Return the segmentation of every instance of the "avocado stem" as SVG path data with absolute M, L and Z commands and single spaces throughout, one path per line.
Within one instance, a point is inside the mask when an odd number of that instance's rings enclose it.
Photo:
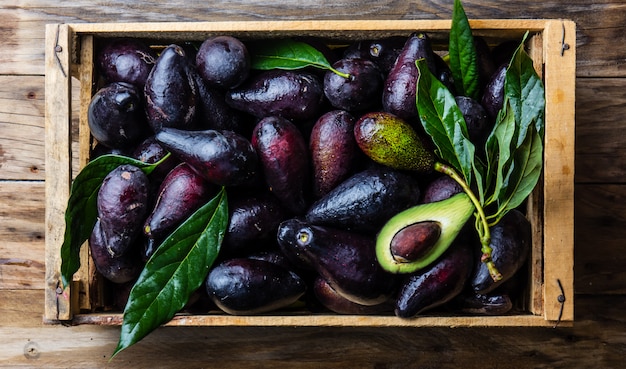
M 346 79 L 352 80 L 354 77 L 348 73 L 342 72 L 334 68 L 330 67 L 329 68 L 330 70 L 336 74 Z
M 486 264 L 490 274 L 494 281 L 498 281 L 502 279 L 502 276 L 495 265 L 492 259 L 492 249 L 490 246 L 490 229 L 488 221 L 481 203 L 480 202 L 464 179 L 451 167 L 445 164 L 439 162 L 435 162 L 434 169 L 439 172 L 449 176 L 459 184 L 470 199 L 474 205 L 476 210 L 475 215 L 477 221 L 475 226 L 480 238 L 482 255 L 481 257 L 481 261 Z

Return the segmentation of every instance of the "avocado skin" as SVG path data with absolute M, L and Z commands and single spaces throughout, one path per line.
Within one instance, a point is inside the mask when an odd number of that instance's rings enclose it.
M 402 318 L 411 318 L 426 311 L 442 305 L 451 300 L 462 292 L 465 284 L 469 278 L 472 271 L 473 255 L 468 243 L 461 241 L 453 244 L 435 264 L 422 271 L 410 274 L 402 284 L 396 302 L 395 315 Z
M 206 280 L 206 290 L 211 300 L 223 311 L 232 315 L 242 315 L 259 314 L 275 310 L 290 305 L 303 295 L 307 288 L 304 280 L 292 271 L 274 263 L 263 260 L 243 258 L 232 258 L 224 261 L 214 267 L 209 273 Z
M 311 131 L 309 141 L 309 148 L 313 173 L 313 196 L 318 199 L 327 193 L 352 174 L 357 162 L 359 152 L 353 133 L 355 119 L 349 112 L 342 110 L 332 110 L 320 117 L 314 125 Z
M 507 64 L 502 64 L 493 74 L 485 87 L 481 100 L 481 104 L 490 118 L 490 120 L 495 122 L 498 113 L 503 106 L 504 96 L 504 85 L 507 68 Z
M 198 94 L 194 76 L 197 72 L 181 46 L 173 44 L 165 48 L 161 53 L 147 78 L 144 88 L 145 106 L 148 121 L 155 134 L 165 127 L 184 129 L 192 129 L 196 123 L 198 99 Z
M 403 119 L 393 114 L 386 112 L 370 112 L 361 116 L 354 124 L 354 137 L 361 151 L 375 162 L 399 170 L 408 170 L 420 173 L 431 173 L 434 163 L 434 156 L 425 146 L 417 131 Z
M 353 302 L 363 305 L 378 305 L 388 300 L 396 290 L 396 276 L 383 270 L 375 258 L 375 237 L 359 232 L 353 232 L 326 226 L 318 226 L 299 219 L 294 218 L 282 222 L 278 230 L 278 242 L 281 250 L 294 264 L 305 265 L 314 270 L 329 283 L 332 288 L 345 298 Z
M 109 254 L 114 257 L 119 257 L 126 253 L 141 234 L 143 223 L 148 212 L 149 200 L 149 178 L 142 170 L 135 166 L 124 163 L 108 173 L 102 183 L 97 195 L 97 212 L 103 239 Z
M 491 292 L 508 280 L 512 278 L 525 262 L 529 255 L 532 242 L 532 234 L 531 225 L 527 218 L 519 211 L 514 209 L 509 212 L 495 225 L 490 229 L 491 237 L 492 259 L 499 272 L 502 274 L 502 279 L 496 282 L 491 276 L 485 264 L 481 262 L 477 262 L 477 266 L 473 275 L 471 283 L 475 292 L 481 294 L 486 294 Z
M 309 167 L 310 163 L 309 153 L 306 141 L 300 130 L 295 124 L 284 118 L 277 116 L 262 118 L 255 126 L 252 133 L 251 143 L 257 153 L 264 178 L 268 188 L 280 201 L 283 206 L 293 213 L 300 215 L 304 213 L 308 204 L 306 196 L 308 192 L 310 177 Z
M 225 130 L 221 131 L 214 130 L 191 131 L 172 128 L 164 128 L 156 134 L 156 140 L 175 156 L 188 164 L 209 182 L 221 186 L 232 186 L 250 183 L 254 178 L 258 170 L 258 163 L 259 159 L 254 148 L 248 139 L 243 136 L 232 131 Z
M 226 91 L 226 103 L 232 107 L 260 118 L 271 116 L 279 116 L 294 121 L 306 121 L 316 118 L 319 114 L 325 101 L 323 89 L 323 84 L 317 76 L 303 71 L 269 70 L 252 76 L 240 86 Z
M 305 216 L 306 220 L 316 225 L 327 225 L 345 229 L 373 232 L 377 232 L 384 223 L 395 214 L 418 203 L 420 196 L 420 189 L 416 180 L 406 174 L 384 167 L 375 167 L 366 169 L 351 176 L 324 196 L 312 204 Z
M 425 33 L 413 33 L 406 41 L 399 56 L 389 73 L 385 81 L 383 92 L 383 109 L 400 117 L 407 120 L 416 119 L 418 115 L 416 104 L 416 90 L 419 73 L 415 63 L 419 59 L 425 58 L 432 73 L 436 73 L 435 59 L 430 39 Z

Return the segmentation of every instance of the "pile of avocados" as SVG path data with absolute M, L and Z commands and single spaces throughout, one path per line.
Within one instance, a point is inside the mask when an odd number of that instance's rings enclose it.
M 147 261 L 181 223 L 224 188 L 228 197 L 228 221 L 215 263 L 209 266 L 203 286 L 196 291 L 183 310 L 196 313 L 219 311 L 237 316 L 289 310 L 341 314 L 387 314 L 409 319 L 424 313 L 498 315 L 513 312 L 526 284 L 525 265 L 531 242 L 530 224 L 522 211 L 512 210 L 491 231 L 492 258 L 504 278 L 495 282 L 481 263 L 480 242 L 474 233 L 474 205 L 456 181 L 434 170 L 435 147 L 421 126 L 416 106 L 417 59 L 426 59 L 430 72 L 454 93 L 454 82 L 443 50 L 435 52 L 427 33 L 417 32 L 408 35 L 341 43 L 321 39 L 275 40 L 315 48 L 333 68 L 254 69 L 255 42 L 226 35 L 213 36 L 201 42 L 181 42 L 158 48 L 137 38 L 98 38 L 95 65 L 99 79 L 88 109 L 88 124 L 95 143 L 91 159 L 110 153 L 160 165 L 148 175 L 133 165 L 122 165 L 107 174 L 98 193 L 97 222 L 88 241 L 97 272 L 106 279 L 118 308 L 123 310 L 129 291 Z M 482 100 L 456 95 L 473 144 L 482 148 L 502 105 L 504 64 L 518 43 L 478 48 Z

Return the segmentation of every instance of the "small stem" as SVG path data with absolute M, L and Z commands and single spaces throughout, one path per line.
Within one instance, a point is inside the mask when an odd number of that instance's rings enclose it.
M 490 230 L 488 221 L 483 208 L 480 202 L 464 179 L 451 167 L 445 164 L 438 162 L 434 163 L 434 169 L 439 172 L 447 175 L 457 182 L 468 196 L 474 205 L 476 210 L 475 215 L 478 223 L 476 228 L 480 237 L 482 257 L 481 255 L 481 261 L 485 263 L 494 281 L 498 281 L 502 279 L 502 276 L 493 262 L 492 257 L 492 249 L 490 246 Z
M 354 78 L 348 73 L 342 72 L 335 69 L 336 68 L 329 67 L 330 70 L 336 74 L 346 79 L 349 79 Z

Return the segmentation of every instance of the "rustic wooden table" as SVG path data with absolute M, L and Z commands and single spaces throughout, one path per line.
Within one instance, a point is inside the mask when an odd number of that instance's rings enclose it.
M 44 24 L 50 23 L 154 21 L 340 19 L 445 19 L 451 15 L 452 1 L 381 1 L 355 0 L 315 1 L 269 0 L 196 2 L 188 1 L 110 1 L 104 2 L 35 0 L 15 6 L 2 1 L 0 37 L 0 315 L 0 367 L 95 368 L 191 367 L 358 368 L 460 367 L 465 368 L 549 368 L 622 367 L 626 352 L 626 257 L 624 251 L 626 204 L 626 134 L 623 128 L 626 111 L 626 52 L 625 43 L 626 7 L 618 0 L 519 1 L 463 0 L 469 18 L 565 18 L 577 22 L 575 222 L 575 325 L 570 328 L 386 328 L 164 327 L 108 362 L 119 336 L 119 327 L 43 325 L 42 320 L 44 301 L 44 173 Z

